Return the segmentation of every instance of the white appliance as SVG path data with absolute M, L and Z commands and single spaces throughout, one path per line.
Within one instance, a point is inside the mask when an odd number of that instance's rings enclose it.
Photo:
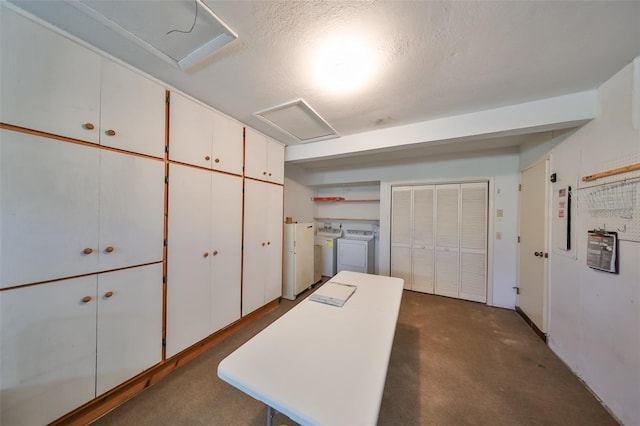
M 319 228 L 315 237 L 315 244 L 321 246 L 321 276 L 333 277 L 337 272 L 337 247 L 336 240 L 342 236 L 342 229 Z
M 284 228 L 283 251 L 283 297 L 290 300 L 294 300 L 297 295 L 315 283 L 314 278 L 314 233 L 315 227 L 313 223 L 285 223 Z
M 344 271 L 342 270 L 374 274 L 374 258 L 375 252 L 373 231 L 346 230 L 343 238 L 338 239 L 337 268 L 337 272 Z

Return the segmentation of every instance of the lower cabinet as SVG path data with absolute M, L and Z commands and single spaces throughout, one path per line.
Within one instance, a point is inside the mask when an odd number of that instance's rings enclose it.
M 244 238 L 243 288 L 242 299 L 242 316 L 246 315 L 272 301 L 280 297 L 282 293 L 282 251 L 283 229 L 283 186 L 246 179 L 245 184 Z
M 36 425 L 49 423 L 161 361 L 162 351 L 162 264 L 154 264 L 145 266 L 9 290 L 0 293 L 1 363 L 0 424 L 13 425 Z
M 241 177 L 171 163 L 169 173 L 169 202 L 167 268 L 167 306 L 166 357 L 169 358 L 240 318 L 240 305 L 242 244 L 242 181 Z

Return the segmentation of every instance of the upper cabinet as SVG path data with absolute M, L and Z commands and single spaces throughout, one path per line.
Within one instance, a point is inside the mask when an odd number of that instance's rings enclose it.
M 165 89 L 160 85 L 83 47 L 76 43 L 39 25 L 5 8 L 2 14 L 2 33 L 0 49 L 2 67 L 0 121 L 8 124 L 157 157 L 164 157 Z
M 242 161 L 243 153 L 242 138 L 243 126 L 238 122 L 226 116 L 172 91 L 170 99 L 169 154 L 170 160 L 240 175 L 242 174 Z
M 284 146 L 281 144 L 247 127 L 245 135 L 245 176 L 265 181 L 284 184 Z

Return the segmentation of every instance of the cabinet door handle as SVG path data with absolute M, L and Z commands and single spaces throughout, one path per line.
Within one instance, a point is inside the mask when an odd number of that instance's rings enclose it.
M 90 123 L 87 123 L 83 124 L 83 127 L 88 130 L 93 130 L 95 128 L 94 124 Z
M 105 132 L 105 133 L 110 136 L 115 136 L 116 134 L 116 132 L 114 130 L 110 129 Z
M 268 176 L 272 176 L 272 173 L 268 173 Z
M 216 250 L 215 249 L 212 253 L 212 255 L 216 256 L 217 254 L 218 256 L 218 251 Z
M 203 256 L 205 258 L 207 258 L 209 255 L 208 251 L 207 253 L 206 251 Z
M 267 172 L 265 171 L 264 170 L 263 175 L 267 175 Z
M 110 253 L 114 251 L 114 247 L 110 246 L 106 248 L 105 251 L 105 252 Z
M 205 160 L 208 161 L 210 160 L 210 156 L 206 155 L 208 156 L 205 156 Z
M 111 291 L 109 291 L 105 293 L 104 296 L 105 298 L 109 298 L 113 296 L 114 293 Z
M 270 241 L 269 242 L 268 240 L 267 245 L 270 245 Z
M 89 248 L 85 248 L 83 251 L 83 253 L 87 255 L 92 253 L 93 251 L 93 249 Z
M 219 158 L 215 158 L 214 162 L 215 160 L 215 163 L 219 163 L 220 161 L 220 159 Z
M 90 296 L 86 296 L 81 299 L 81 300 L 83 303 L 87 303 L 91 301 L 92 299 L 92 297 Z
M 265 242 L 262 242 L 262 246 L 265 246 L 266 245 Z

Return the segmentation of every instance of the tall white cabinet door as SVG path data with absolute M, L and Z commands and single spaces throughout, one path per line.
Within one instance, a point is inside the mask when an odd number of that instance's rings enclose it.
M 433 293 L 435 273 L 434 264 L 435 242 L 434 233 L 434 202 L 435 190 L 434 186 L 419 186 L 413 188 L 413 231 L 412 252 L 413 276 L 413 290 L 429 293 Z
M 211 244 L 211 292 L 210 296 L 211 316 L 211 324 L 210 329 L 212 333 L 226 326 L 240 318 L 241 294 L 242 225 L 242 178 L 219 173 L 212 173 Z
M 252 129 L 247 127 L 245 130 L 245 176 L 263 180 L 268 180 L 267 162 L 267 155 L 268 149 L 266 137 Z
M 212 152 L 213 127 L 215 122 L 215 115 L 213 111 L 173 91 L 170 95 L 169 154 L 169 159 L 175 161 L 207 168 L 211 167 L 213 153 Z
M 0 425 L 30 425 L 47 424 L 95 397 L 96 327 L 96 275 L 32 286 L 0 292 L 0 371 L 1 375 L 0 408 Z
M 100 179 L 100 224 L 99 247 L 99 270 L 107 270 L 161 261 L 163 257 L 164 211 L 164 162 L 146 158 L 107 151 L 102 151 L 101 156 Z
M 459 185 L 438 185 L 436 188 L 436 258 L 435 293 L 441 295 L 454 297 L 458 297 L 458 278 L 459 232 L 458 228 L 459 222 Z
M 169 169 L 169 200 L 167 266 L 167 287 L 166 354 L 167 358 L 172 356 L 209 335 L 210 323 L 210 217 L 211 172 L 190 167 L 170 164 Z
M 99 151 L 93 148 L 0 129 L 0 224 L 2 231 L 0 254 L 0 276 L 2 288 L 95 272 L 98 264 L 98 185 Z
M 266 189 L 268 194 L 267 213 L 268 222 L 266 223 L 267 235 L 267 280 L 265 284 L 265 298 L 264 303 L 271 302 L 282 295 L 282 255 L 283 247 L 282 243 L 283 239 L 283 186 L 267 184 Z
M 267 138 L 267 143 L 268 147 L 267 154 L 267 162 L 268 180 L 275 183 L 282 184 L 284 183 L 284 146 L 273 140 Z
M 96 397 L 162 361 L 162 264 L 155 264 L 106 273 L 98 275 L 97 310 L 97 344 Z
M 269 196 L 266 184 L 250 180 L 245 180 L 244 207 L 243 281 L 242 302 L 242 316 L 246 315 L 265 304 L 265 282 L 269 265 L 269 259 L 267 255 L 267 240 L 268 236 L 266 215 Z
M 102 60 L 98 55 L 79 45 L 19 15 L 7 8 L 3 8 L 1 15 L 0 62 L 2 64 L 0 105 L 0 122 L 90 142 L 98 143 L 99 136 L 100 69 Z
M 243 154 L 243 132 L 244 128 L 242 124 L 218 112 L 213 112 L 213 136 L 211 162 L 212 169 L 240 175 L 242 174 Z
M 480 302 L 486 302 L 486 287 L 487 273 L 486 269 L 487 261 L 487 203 L 488 189 L 486 183 L 461 184 L 461 221 L 460 244 L 460 298 Z
M 392 192 L 391 233 L 391 276 L 398 277 L 404 279 L 404 289 L 412 289 L 412 270 L 411 251 L 412 229 L 412 187 L 393 187 Z
M 157 83 L 107 59 L 102 59 L 102 73 L 100 135 L 100 144 L 107 146 L 160 158 L 164 158 L 165 128 L 165 89 Z

